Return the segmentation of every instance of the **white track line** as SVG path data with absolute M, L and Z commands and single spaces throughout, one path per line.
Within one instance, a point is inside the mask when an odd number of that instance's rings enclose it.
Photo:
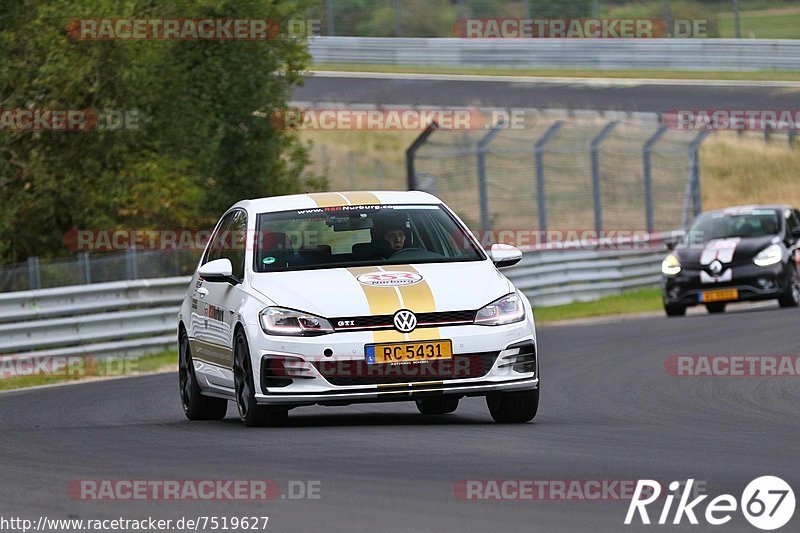
M 116 376 L 107 376 L 86 378 L 35 386 L 4 390 L 0 391 L 0 396 L 7 394 L 43 390 L 67 386 L 72 386 L 84 384 L 119 380 L 145 377 L 162 374 L 173 374 L 177 375 L 177 368 L 175 369 L 167 369 L 141 373 Z

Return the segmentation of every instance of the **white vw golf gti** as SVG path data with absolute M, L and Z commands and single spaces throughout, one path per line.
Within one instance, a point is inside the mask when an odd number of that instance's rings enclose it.
M 484 396 L 495 422 L 524 423 L 536 417 L 539 399 L 539 370 L 534 318 L 528 301 L 497 268 L 518 263 L 522 252 L 510 246 L 494 245 L 487 254 L 461 220 L 436 197 L 420 192 L 347 192 L 306 194 L 241 201 L 229 209 L 219 221 L 204 252 L 178 315 L 180 392 L 184 411 L 190 420 L 223 418 L 230 399 L 236 402 L 241 419 L 247 426 L 272 425 L 285 420 L 291 408 L 316 404 L 330 406 L 361 402 L 414 401 L 422 415 L 445 414 L 455 411 L 462 396 Z

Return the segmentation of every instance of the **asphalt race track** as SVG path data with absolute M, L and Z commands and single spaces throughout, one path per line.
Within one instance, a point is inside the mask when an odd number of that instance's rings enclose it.
M 533 424 L 503 426 L 492 423 L 482 399 L 464 399 L 455 415 L 423 417 L 408 403 L 327 408 L 312 407 L 293 410 L 287 427 L 247 429 L 240 424 L 231 403 L 227 420 L 219 422 L 187 422 L 180 409 L 176 375 L 166 374 L 0 394 L 0 516 L 107 518 L 222 516 L 270 516 L 268 531 L 336 532 L 373 531 L 673 531 L 674 526 L 622 526 L 628 504 L 620 501 L 465 501 L 453 497 L 454 482 L 475 479 L 600 480 L 703 480 L 711 497 L 728 492 L 738 499 L 747 482 L 762 475 L 780 476 L 796 489 L 800 484 L 800 466 L 797 455 L 800 438 L 800 377 L 745 378 L 677 378 L 666 373 L 663 362 L 669 355 L 800 354 L 800 311 L 771 307 L 675 319 L 655 317 L 600 324 L 559 326 L 539 329 L 544 385 L 540 413 Z M 313 500 L 233 501 L 81 501 L 68 498 L 67 482 L 78 479 L 275 479 L 284 487 L 291 480 L 319 480 L 322 498 Z M 682 525 L 681 531 L 756 531 L 738 511 L 724 527 Z M 798 531 L 798 513 L 782 531 Z M 661 506 L 650 512 L 656 520 Z
M 454 105 L 496 107 L 583 109 L 641 112 L 663 112 L 698 109 L 796 109 L 800 85 L 793 83 L 744 83 L 740 85 L 725 83 L 709 83 L 615 80 L 572 81 L 566 80 L 510 81 L 484 81 L 469 77 L 462 79 L 424 79 L 368 74 L 363 77 L 349 77 L 344 73 L 318 73 L 305 79 L 305 85 L 294 89 L 292 96 L 294 101 L 400 105 L 410 104 L 437 106 Z

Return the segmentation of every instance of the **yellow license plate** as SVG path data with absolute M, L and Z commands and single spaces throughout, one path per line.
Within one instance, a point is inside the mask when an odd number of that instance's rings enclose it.
M 700 301 L 706 303 L 711 302 L 738 300 L 738 289 L 720 289 L 722 290 L 705 291 L 701 293 Z
M 368 345 L 364 347 L 367 364 L 404 363 L 448 359 L 452 359 L 452 344 L 450 340 L 437 340 L 435 341 L 426 341 Z

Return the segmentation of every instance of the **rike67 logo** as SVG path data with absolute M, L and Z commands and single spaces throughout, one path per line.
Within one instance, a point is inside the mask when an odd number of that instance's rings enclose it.
M 683 484 L 677 481 L 671 482 L 656 523 L 662 525 L 669 523 L 677 526 L 685 517 L 691 525 L 699 525 L 698 514 L 708 524 L 716 526 L 728 523 L 739 508 L 748 522 L 760 530 L 775 530 L 787 524 L 793 516 L 795 508 L 795 496 L 793 490 L 783 479 L 772 476 L 762 476 L 750 482 L 744 490 L 740 500 L 729 494 L 722 494 L 708 501 L 703 514 L 700 510 L 700 505 L 709 495 L 700 495 L 689 501 L 694 480 L 688 479 L 685 490 L 680 490 Z M 652 524 L 647 507 L 662 497 L 662 485 L 656 480 L 638 480 L 624 523 L 629 526 L 637 515 L 642 524 Z M 679 495 L 679 501 L 672 516 L 672 505 L 676 495 Z

